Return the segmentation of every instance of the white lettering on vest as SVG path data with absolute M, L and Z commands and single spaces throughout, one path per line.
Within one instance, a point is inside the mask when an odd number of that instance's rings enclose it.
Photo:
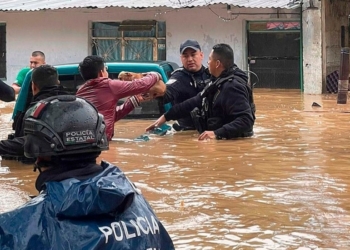
M 124 231 L 127 239 L 133 238 L 137 236 L 136 235 L 135 233 L 130 234 L 128 230 L 128 228 L 124 221 L 121 221 L 121 223 L 123 226 Z
M 147 217 L 137 217 L 136 220 L 113 222 L 108 226 L 103 226 L 98 228 L 103 234 L 105 238 L 105 243 L 107 244 L 110 238 L 113 237 L 115 241 L 121 241 L 124 239 L 129 239 L 141 236 L 142 234 L 146 235 L 150 234 L 160 234 L 159 225 L 156 220 L 152 215 L 150 218 L 152 223 L 151 225 Z
M 159 225 L 153 216 L 151 217 L 153 228 L 154 233 L 152 234 L 156 234 L 157 231 L 159 235 L 160 233 Z
M 117 241 L 119 241 L 123 240 L 123 234 L 122 229 L 119 222 L 112 222 L 111 225 L 111 227 L 113 231 L 114 236 Z M 118 237 L 116 230 L 117 226 L 119 228 L 119 232 L 120 234 Z
M 149 227 L 146 226 L 148 225 L 144 225 L 147 227 L 145 229 L 144 227 L 141 223 L 142 220 L 145 224 L 146 222 L 146 220 L 142 217 L 138 217 L 137 219 L 137 223 L 139 227 L 142 231 L 144 234 L 148 234 L 149 232 Z
M 140 236 L 141 235 L 140 228 L 139 228 L 134 220 L 130 220 L 130 223 L 133 224 L 134 228 L 135 226 L 137 236 Z
M 99 227 L 99 229 L 104 235 L 106 239 L 105 243 L 107 244 L 108 242 L 108 236 L 111 235 L 112 235 L 112 230 L 111 228 L 107 226 L 102 226 L 104 227 Z
M 153 235 L 154 233 L 154 231 L 153 231 L 151 226 L 146 216 L 145 219 L 146 220 L 149 227 L 149 231 L 150 230 Z

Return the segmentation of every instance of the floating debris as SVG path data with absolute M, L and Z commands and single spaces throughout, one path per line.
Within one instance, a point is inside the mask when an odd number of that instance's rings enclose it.
M 312 107 L 321 107 L 321 105 L 315 102 L 313 102 L 312 105 Z

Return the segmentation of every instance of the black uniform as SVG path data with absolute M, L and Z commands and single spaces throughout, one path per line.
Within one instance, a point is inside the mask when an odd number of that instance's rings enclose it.
M 202 132 L 205 130 L 213 131 L 218 139 L 225 138 L 227 139 L 241 137 L 245 137 L 253 135 L 253 127 L 255 119 L 255 106 L 253 102 L 251 89 L 247 84 L 247 74 L 236 67 L 230 69 L 225 71 L 216 79 L 212 79 L 212 82 L 198 95 L 180 104 L 173 106 L 165 115 L 166 121 L 175 120 L 183 116 L 183 114 L 191 112 L 194 108 L 199 108 L 202 120 L 204 121 Z
M 17 136 L 11 139 L 5 140 L 1 140 L 0 143 L 0 155 L 10 157 L 23 157 L 24 155 L 24 150 L 23 146 L 25 141 L 25 137 L 23 135 L 23 117 L 25 113 L 22 113 L 22 115 L 18 120 L 16 126 L 16 132 Z M 48 97 L 65 94 L 67 94 L 68 93 L 63 90 L 62 86 L 57 85 L 57 86 L 44 87 L 44 88 L 40 90 L 40 92 L 34 96 L 31 105 L 30 103 L 30 107 L 37 103 L 39 101 L 44 99 Z
M 163 103 L 170 103 L 173 105 L 181 103 L 195 96 L 203 90 L 206 84 L 210 82 L 210 75 L 207 69 L 203 66 L 199 71 L 194 73 L 188 71 L 182 67 L 174 71 L 168 81 L 166 87 L 166 91 L 163 97 Z M 179 125 L 185 130 L 195 130 L 189 111 L 187 114 L 179 119 L 178 120 Z
M 1 101 L 10 102 L 15 100 L 15 93 L 14 89 L 10 86 L 8 85 L 4 82 L 0 80 L 0 99 Z

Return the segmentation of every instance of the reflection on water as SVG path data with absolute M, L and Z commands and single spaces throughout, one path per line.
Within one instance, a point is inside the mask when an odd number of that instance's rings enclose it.
M 135 138 L 142 134 L 144 129 L 151 121 L 139 120 L 121 120 L 115 127 L 115 141 L 110 142 L 110 151 L 102 153 L 100 158 L 111 162 L 121 167 L 143 192 L 170 233 L 178 249 L 347 249 L 350 245 L 350 169 L 349 165 L 350 159 L 350 105 L 336 105 L 336 95 L 304 95 L 296 91 L 272 91 L 257 89 L 255 95 L 257 114 L 254 138 L 225 141 L 214 140 L 199 142 L 196 133 L 189 131 L 160 137 L 153 134 L 148 142 L 134 142 Z M 32 167 L 18 162 L 3 160 L 3 164 L 10 167 L 11 173 L 0 176 L 0 196 L 5 197 L 0 204 L 0 211 L 5 211 L 17 206 L 26 200 L 26 194 L 36 194 L 34 187 L 36 173 L 32 173 Z M 10 114 L 13 104 L 0 103 L 1 122 L 0 137 L 4 139 L 10 131 Z M 317 102 L 322 107 L 312 107 L 312 102 Z

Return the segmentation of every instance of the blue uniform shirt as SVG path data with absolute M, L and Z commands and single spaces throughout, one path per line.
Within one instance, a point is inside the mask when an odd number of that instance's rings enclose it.
M 206 84 L 210 82 L 210 75 L 207 69 L 203 66 L 199 71 L 194 73 L 190 72 L 183 68 L 179 68 L 173 72 L 167 83 L 166 90 L 164 97 L 164 103 L 170 103 L 173 105 L 183 102 L 195 96 L 203 90 Z M 179 125 L 187 129 L 195 129 L 189 112 L 186 116 L 178 120 Z

